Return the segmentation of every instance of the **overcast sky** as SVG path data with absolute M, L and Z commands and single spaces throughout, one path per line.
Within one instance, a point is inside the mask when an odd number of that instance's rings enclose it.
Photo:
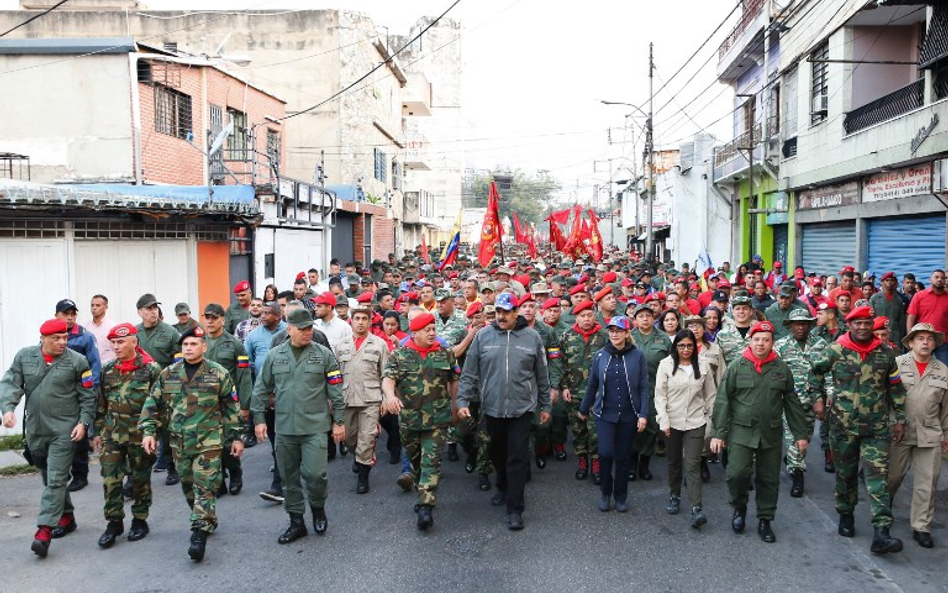
M 600 104 L 601 99 L 626 102 L 648 109 L 648 42 L 655 42 L 655 91 L 672 76 L 735 6 L 736 0 L 622 0 L 575 2 L 540 0 L 463 0 L 447 15 L 463 25 L 463 112 L 467 127 L 466 157 L 468 166 L 485 169 L 504 164 L 530 172 L 540 169 L 550 170 L 573 196 L 584 200 L 592 196 L 593 186 L 609 180 L 609 162 L 598 163 L 594 174 L 594 160 L 613 158 L 614 179 L 629 178 L 630 156 L 642 153 L 644 138 L 639 129 L 646 119 L 636 113 L 629 124 L 624 116 L 634 109 Z M 716 84 L 702 94 L 715 77 L 718 47 L 740 14 L 739 9 L 679 76 L 655 97 L 656 145 L 671 148 L 703 126 L 723 141 L 730 140 L 730 116 L 708 127 L 730 111 L 734 93 Z M 368 13 L 377 24 L 404 34 L 420 16 L 436 16 L 445 10 L 454 0 L 145 0 L 141 3 L 152 9 L 212 9 L 345 8 Z M 18 8 L 18 0 L 0 0 L 0 8 Z M 613 145 L 607 143 L 610 126 Z M 433 143 L 450 139 L 429 138 Z M 689 121 L 682 108 L 696 123 Z

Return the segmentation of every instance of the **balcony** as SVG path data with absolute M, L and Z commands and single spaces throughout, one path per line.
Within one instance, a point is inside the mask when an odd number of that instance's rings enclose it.
M 883 96 L 847 113 L 844 120 L 844 129 L 847 135 L 877 124 L 893 119 L 898 116 L 924 106 L 924 91 L 925 79 L 920 79 L 893 92 Z
M 752 136 L 751 131 L 747 131 L 728 143 L 714 150 L 713 176 L 716 183 L 720 182 L 725 183 L 745 173 L 749 167 L 746 152 L 751 143 Z M 762 133 L 764 128 L 758 123 L 753 130 L 753 157 L 755 162 L 760 162 L 764 157 L 764 149 Z
M 763 57 L 763 31 L 767 25 L 768 15 L 767 4 L 769 0 L 743 0 L 743 11 L 740 19 L 732 30 L 724 40 L 718 50 L 719 60 L 717 70 L 718 78 L 724 81 L 735 80 Z
M 402 117 L 432 116 L 431 107 L 432 89 L 429 81 L 423 74 L 417 73 L 411 73 L 408 77 L 408 81 L 403 91 L 402 106 Z
M 427 171 L 431 170 L 430 163 L 430 156 L 428 153 L 429 142 L 425 136 L 416 132 L 409 134 L 402 160 L 406 169 L 417 171 Z

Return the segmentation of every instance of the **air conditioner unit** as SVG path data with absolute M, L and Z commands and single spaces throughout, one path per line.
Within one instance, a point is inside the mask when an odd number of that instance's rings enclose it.
M 932 189 L 933 193 L 948 193 L 948 158 L 940 159 L 933 162 L 932 179 L 933 187 Z
M 812 114 L 821 117 L 826 117 L 828 113 L 828 96 L 822 94 L 812 98 Z

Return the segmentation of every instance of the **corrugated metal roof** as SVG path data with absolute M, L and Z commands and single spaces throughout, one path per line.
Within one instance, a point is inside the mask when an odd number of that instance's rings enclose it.
M 117 54 L 134 52 L 138 49 L 133 38 L 125 37 L 103 37 L 99 38 L 46 38 L 24 39 L 0 39 L 0 55 L 53 55 L 100 54 Z

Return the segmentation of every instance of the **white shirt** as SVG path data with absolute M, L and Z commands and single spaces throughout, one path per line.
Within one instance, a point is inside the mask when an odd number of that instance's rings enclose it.
M 95 338 L 102 366 L 111 361 L 117 358 L 116 354 L 111 343 L 107 338 L 108 333 L 116 324 L 107 317 L 103 317 L 97 326 L 92 319 L 82 325 L 85 330 L 92 334 Z
M 352 329 L 350 325 L 338 317 L 334 313 L 332 319 L 327 323 L 320 319 L 316 319 L 313 326 L 324 333 L 334 353 L 344 338 L 352 336 Z

